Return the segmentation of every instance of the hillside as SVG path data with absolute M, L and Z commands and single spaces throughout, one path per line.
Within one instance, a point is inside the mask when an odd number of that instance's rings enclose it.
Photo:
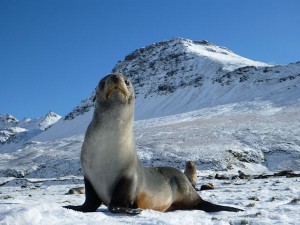
M 135 113 L 135 120 L 139 120 L 182 113 L 203 108 L 258 99 L 278 103 L 300 98 L 300 92 L 298 87 L 300 78 L 300 63 L 294 63 L 286 65 L 271 65 L 247 59 L 237 55 L 229 50 L 206 41 L 194 41 L 180 38 L 176 38 L 168 41 L 159 42 L 137 50 L 126 56 L 124 60 L 118 62 L 112 71 L 119 72 L 129 77 L 134 85 L 136 94 Z M 51 129 L 40 135 L 34 140 L 51 140 L 68 136 L 84 132 L 92 116 L 93 106 L 93 92 L 90 97 L 84 100 Z

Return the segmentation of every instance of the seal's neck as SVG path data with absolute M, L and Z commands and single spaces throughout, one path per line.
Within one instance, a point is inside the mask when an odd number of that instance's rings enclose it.
M 133 109 L 132 105 L 128 105 L 124 107 L 117 105 L 110 109 L 105 109 L 95 108 L 93 119 L 90 126 L 94 127 L 95 132 L 98 132 L 99 135 L 96 135 L 96 137 L 101 143 L 103 149 L 107 147 L 107 149 L 114 149 L 116 154 L 120 154 L 123 150 L 127 152 L 130 151 L 132 156 L 135 154 L 134 142 L 133 125 L 134 121 L 133 120 Z
M 97 105 L 96 104 L 92 123 L 96 124 L 102 128 L 102 129 L 115 130 L 119 130 L 123 132 L 125 132 L 122 130 L 125 130 L 132 131 L 133 127 L 134 117 L 134 109 L 133 105 L 115 105 L 114 107 L 108 108 L 101 108 Z

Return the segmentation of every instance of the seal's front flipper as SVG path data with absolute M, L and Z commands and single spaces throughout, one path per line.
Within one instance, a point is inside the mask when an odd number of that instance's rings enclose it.
M 109 207 L 109 211 L 112 213 L 120 213 L 132 215 L 137 215 L 141 213 L 142 211 L 142 209 L 136 208 L 135 209 L 131 208 L 117 207 Z
M 118 182 L 113 192 L 112 198 L 110 203 L 108 207 L 109 211 L 113 213 L 125 213 L 131 215 L 136 215 L 141 213 L 142 209 L 139 209 L 136 203 L 135 196 L 135 183 L 133 178 L 123 176 Z
M 87 207 L 84 203 L 83 205 L 77 206 L 70 206 L 72 205 L 67 206 L 63 206 L 63 208 L 69 209 L 80 212 L 85 212 L 83 213 L 90 212 L 95 212 L 95 210 L 92 210 L 94 209 Z
M 86 178 L 84 178 L 85 188 L 85 194 L 86 198 L 84 204 L 80 206 L 64 206 L 64 208 L 82 212 L 95 212 L 97 209 L 102 203 L 91 184 Z
M 140 214 L 143 210 L 139 208 L 135 208 L 137 209 L 127 209 L 126 212 L 128 214 L 135 215 Z

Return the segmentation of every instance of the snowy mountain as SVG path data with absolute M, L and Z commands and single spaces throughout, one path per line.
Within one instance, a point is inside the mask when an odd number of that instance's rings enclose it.
M 135 89 L 137 97 L 143 96 L 145 98 L 150 97 L 156 94 L 161 95 L 165 95 L 176 92 L 179 89 L 183 89 L 189 87 L 200 89 L 205 84 L 208 79 L 210 80 L 217 75 L 226 73 L 242 67 L 251 66 L 257 67 L 268 66 L 267 64 L 254 61 L 239 56 L 225 48 L 217 46 L 207 41 L 194 41 L 180 38 L 176 38 L 169 41 L 159 42 L 137 50 L 127 56 L 114 67 L 113 71 L 122 73 L 130 77 Z
M 135 110 L 135 120 L 140 121 L 145 119 L 179 115 L 197 110 L 213 109 L 213 111 L 219 107 L 227 108 L 228 105 L 239 105 L 250 111 L 272 108 L 286 107 L 288 109 L 297 109 L 300 96 L 299 84 L 300 80 L 300 62 L 286 65 L 270 65 L 244 58 L 223 47 L 218 46 L 206 41 L 196 41 L 180 38 L 176 38 L 156 43 L 136 50 L 117 63 L 112 71 L 122 73 L 130 78 L 135 88 L 136 95 Z M 20 122 L 11 116 L 1 117 L 2 124 L 1 137 L 2 145 L 0 149 L 7 151 L 13 150 L 27 142 L 35 144 L 39 142 L 54 141 L 79 135 L 83 135 L 92 117 L 94 104 L 93 100 L 94 90 L 90 97 L 84 100 L 69 113 L 60 120 L 56 114 L 50 114 L 45 117 L 35 120 L 26 119 Z M 262 150 L 265 144 L 261 143 L 260 148 L 247 146 L 247 149 L 251 149 L 251 156 L 255 155 L 255 163 L 265 163 L 264 155 L 269 149 Z M 194 141 L 196 146 L 201 145 L 202 141 Z M 224 169 L 223 163 L 214 166 Z M 44 130 L 49 124 L 54 124 L 48 129 Z M 297 141 L 293 149 L 298 149 Z M 239 147 L 243 152 L 246 148 Z M 231 156 L 237 154 L 230 152 Z M 181 158 L 180 163 L 185 162 Z M 247 137 L 244 134 L 243 139 Z
M 136 94 L 135 111 L 135 120 L 165 116 L 183 113 L 207 107 L 212 107 L 225 104 L 247 101 L 258 99 L 274 102 L 283 102 L 299 98 L 300 92 L 298 87 L 300 78 L 300 62 L 287 65 L 272 65 L 250 60 L 235 54 L 226 48 L 215 45 L 207 41 L 196 41 L 180 38 L 176 38 L 168 41 L 159 42 L 137 50 L 126 56 L 124 60 L 118 62 L 112 71 L 122 73 L 130 78 L 134 86 Z M 36 137 L 35 140 L 54 140 L 72 135 L 84 133 L 92 116 L 94 91 L 91 96 L 84 100 L 60 121 L 48 131 Z
M 168 146 L 173 155 L 172 149 L 180 152 L 172 156 L 172 165 L 182 166 L 187 156 L 192 159 L 202 151 L 205 156 L 203 160 L 195 159 L 205 168 L 212 168 L 226 169 L 229 161 L 235 166 L 246 167 L 251 162 L 273 171 L 282 168 L 300 169 L 299 162 L 292 159 L 299 156 L 298 128 L 293 126 L 298 122 L 298 111 L 300 95 L 299 83 L 300 79 L 300 63 L 294 63 L 286 65 L 270 65 L 240 57 L 229 50 L 206 41 L 193 41 L 179 38 L 153 44 L 135 51 L 127 56 L 114 67 L 113 71 L 120 72 L 130 77 L 135 88 L 136 94 L 135 112 L 137 136 L 137 143 L 142 150 L 152 141 L 148 139 L 139 141 L 139 124 L 144 124 L 145 119 L 153 118 L 149 121 L 164 121 L 163 117 L 172 118 L 165 129 L 168 130 L 170 126 L 179 126 L 189 131 L 194 129 L 180 122 L 173 118 L 182 118 L 182 121 L 188 121 L 191 113 L 194 123 L 201 127 L 201 122 L 204 118 L 211 117 L 207 113 L 214 115 L 220 116 L 239 125 L 243 122 L 234 120 L 238 118 L 253 121 L 253 131 L 249 128 L 250 124 L 246 123 L 243 129 L 232 126 L 231 131 L 226 130 L 223 135 L 213 129 L 211 136 L 215 136 L 216 148 L 210 145 L 204 148 L 206 141 L 201 139 L 208 135 L 198 128 L 192 132 L 195 139 L 190 140 L 191 132 L 185 132 L 187 136 L 182 136 L 184 145 L 174 141 L 172 132 L 170 143 L 176 143 Z M 90 97 L 84 100 L 68 114 L 44 132 L 39 132 L 29 140 L 28 147 L 33 148 L 37 145 L 40 150 L 40 143 L 67 140 L 76 136 L 80 137 L 80 142 L 93 114 L 93 93 Z M 168 158 L 164 150 L 158 153 L 159 149 L 167 144 L 160 141 L 158 146 L 152 145 L 144 151 L 152 157 L 144 160 L 145 165 L 155 165 L 155 158 L 161 158 L 161 154 Z M 78 161 L 74 170 L 63 171 L 65 175 L 80 174 L 80 167 Z M 220 145 L 224 146 L 219 153 L 211 157 L 204 152 L 208 149 L 215 152 Z M 255 131 L 253 117 L 260 121 L 270 121 L 270 126 L 258 124 Z M 274 165 L 269 160 L 283 155 L 285 159 Z M 52 169 L 52 163 L 47 163 L 51 168 L 45 167 L 43 174 Z M 282 119 L 285 115 L 289 115 L 290 120 Z M 159 126 L 160 122 L 153 122 L 154 126 Z M 242 156 L 243 160 L 236 159 L 237 155 Z M 44 156 L 52 162 L 56 161 L 49 157 Z M 11 124 L 16 121 L 11 117 Z M 38 163 L 31 167 L 38 168 Z M 68 163 L 67 156 L 63 162 Z M 293 134 L 288 137 L 285 133 Z M 22 171 L 21 174 L 31 173 Z M 224 137 L 224 141 L 217 144 Z M 216 163 L 214 158 L 220 159 Z M 249 136 L 254 137 L 249 141 Z M 159 133 L 158 129 L 153 133 Z M 181 151 L 176 150 L 180 146 Z M 182 158 L 180 151 L 184 153 Z M 279 135 L 282 130 L 286 131 Z M 151 133 L 146 135 L 151 137 Z M 266 139 L 261 138 L 261 134 Z
M 217 186 L 215 190 L 199 192 L 203 198 L 221 204 L 235 205 L 246 210 L 237 214 L 230 214 L 223 212 L 210 214 L 198 211 L 177 211 L 164 214 L 147 209 L 135 218 L 122 215 L 113 216 L 103 205 L 95 214 L 84 214 L 62 209 L 61 205 L 80 204 L 84 199 L 83 195 L 73 196 L 65 195 L 69 188 L 83 184 L 82 171 L 80 164 L 80 151 L 86 128 L 93 115 L 93 92 L 69 113 L 62 118 L 54 114 L 34 120 L 26 119 L 19 121 L 9 114 L 0 116 L 0 200 L 0 223 L 9 224 L 92 224 L 100 223 L 109 224 L 175 224 L 179 222 L 193 224 L 297 224 L 300 219 L 300 192 L 299 177 L 293 178 L 278 177 L 262 180 L 249 179 L 220 181 L 215 179 L 217 173 L 233 176 L 240 170 L 251 175 L 268 174 L 283 170 L 300 171 L 300 62 L 286 65 L 271 65 L 247 59 L 237 55 L 229 50 L 206 41 L 195 41 L 179 38 L 175 38 L 168 41 L 159 42 L 136 50 L 117 63 L 113 71 L 122 73 L 130 78 L 136 91 L 134 132 L 138 155 L 144 166 L 173 166 L 183 170 L 187 161 L 191 160 L 195 162 L 200 176 L 197 186 L 209 182 Z
M 8 115 L 0 115 L 0 152 L 14 150 L 20 146 L 33 137 L 49 128 L 53 124 L 55 123 L 62 117 L 50 111 L 44 116 L 33 120 L 26 118 L 20 121 L 12 116 L 7 114 Z

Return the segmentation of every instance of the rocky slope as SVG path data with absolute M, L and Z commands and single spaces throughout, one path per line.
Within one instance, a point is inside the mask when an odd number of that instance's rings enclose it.
M 194 41 L 181 38 L 176 38 L 168 41 L 159 42 L 137 50 L 126 56 L 124 60 L 119 62 L 113 69 L 113 71 L 123 73 L 130 78 L 135 88 L 137 97 L 146 97 L 156 95 L 166 95 L 174 92 L 180 89 L 188 87 L 201 89 L 207 79 L 211 79 L 220 74 L 223 74 L 241 67 L 250 66 L 258 67 L 267 66 L 267 64 L 250 60 L 237 55 L 225 48 L 213 44 L 207 41 Z

